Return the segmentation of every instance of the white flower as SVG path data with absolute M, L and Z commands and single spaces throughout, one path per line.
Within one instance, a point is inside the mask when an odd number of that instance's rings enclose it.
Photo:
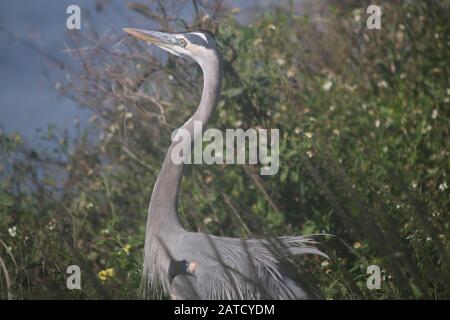
M 310 139 L 313 137 L 313 133 L 309 132 L 307 132 L 306 131 L 305 136 Z
M 353 10 L 352 14 L 355 22 L 359 22 L 361 20 L 361 16 L 363 12 L 362 9 L 358 8 L 358 9 Z
M 204 224 L 208 224 L 212 222 L 212 218 L 208 217 L 207 216 L 204 220 Z
M 432 116 L 431 114 L 432 119 L 436 119 L 438 115 L 438 110 L 436 109 L 435 108 L 432 112 Z
M 133 117 L 133 114 L 130 112 L 126 112 L 125 115 L 125 119 L 129 119 Z
M 292 67 L 288 69 L 286 73 L 286 74 L 288 78 L 293 78 L 296 74 L 296 72 L 294 67 Z
M 353 245 L 354 248 L 357 249 L 361 249 L 362 248 L 362 244 L 359 242 L 355 242 Z
M 326 260 L 322 262 L 321 265 L 323 267 L 325 267 L 329 265 L 329 262 Z
M 306 151 L 307 156 L 310 158 L 314 157 L 313 156 L 313 152 L 311 151 Z
M 446 182 L 442 183 L 439 185 L 439 190 L 441 191 L 445 191 L 448 187 Z
M 253 41 L 253 45 L 259 45 L 262 41 L 262 39 L 260 38 L 258 38 Z
M 54 230 L 56 226 L 56 221 L 57 220 L 53 219 L 48 223 L 48 226 L 47 226 L 50 231 Z
M 202 18 L 202 22 L 206 22 L 210 20 L 210 15 L 209 14 L 205 14 Z
M 276 59 L 277 64 L 280 65 L 280 66 L 285 64 L 286 62 L 284 59 L 279 57 L 279 58 Z
M 8 232 L 11 237 L 15 237 L 17 234 L 17 228 L 18 227 L 14 226 L 10 228 L 8 228 Z
M 378 118 L 375 122 L 375 127 L 378 128 L 379 127 L 381 123 L 379 119 Z
M 322 89 L 326 91 L 329 91 L 331 88 L 333 84 L 330 80 L 328 80 L 322 85 Z
M 381 81 L 377 83 L 379 84 L 377 84 L 379 88 L 388 88 L 388 85 L 386 81 L 384 80 Z

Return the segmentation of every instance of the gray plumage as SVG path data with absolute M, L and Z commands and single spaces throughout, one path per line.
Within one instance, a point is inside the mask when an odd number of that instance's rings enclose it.
M 292 279 L 282 263 L 284 257 L 302 254 L 313 254 L 327 256 L 315 247 L 315 243 L 310 236 L 282 237 L 272 240 L 242 239 L 214 236 L 201 233 L 187 232 L 179 223 L 177 211 L 178 194 L 183 171 L 183 165 L 173 163 L 170 154 L 179 141 L 174 139 L 167 153 L 154 187 L 150 202 L 145 243 L 145 253 L 143 269 L 143 287 L 146 298 L 162 290 L 170 295 L 174 299 L 309 299 L 317 297 L 305 287 Z M 193 129 L 194 121 L 200 121 L 205 128 L 217 104 L 220 93 L 222 75 L 221 60 L 214 39 L 208 33 L 194 32 L 174 34 L 134 29 L 124 29 L 128 33 L 137 38 L 154 44 L 174 55 L 192 58 L 202 69 L 204 78 L 203 91 L 200 103 L 194 114 L 182 127 L 191 133 L 191 143 L 201 138 L 200 134 Z

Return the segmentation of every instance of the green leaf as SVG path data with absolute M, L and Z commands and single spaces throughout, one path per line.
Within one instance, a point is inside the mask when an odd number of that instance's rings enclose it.
M 227 90 L 226 90 L 222 93 L 224 97 L 229 98 L 233 98 L 240 95 L 244 90 L 244 88 L 231 88 Z

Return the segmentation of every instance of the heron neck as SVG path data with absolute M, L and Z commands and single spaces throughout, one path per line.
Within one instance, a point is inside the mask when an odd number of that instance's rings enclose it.
M 165 230 L 174 228 L 181 229 L 177 213 L 177 203 L 179 190 L 183 172 L 183 164 L 176 164 L 172 161 L 171 156 L 172 151 L 179 141 L 173 141 L 167 153 L 153 191 L 149 208 L 149 214 L 148 227 L 161 228 Z M 208 122 L 217 104 L 220 93 L 221 81 L 221 65 L 219 57 L 200 63 L 203 73 L 203 90 L 200 104 L 193 115 L 181 128 L 186 130 L 190 133 L 191 141 L 191 146 L 198 139 L 202 139 L 202 133 Z M 202 132 L 194 129 L 194 123 L 202 122 Z

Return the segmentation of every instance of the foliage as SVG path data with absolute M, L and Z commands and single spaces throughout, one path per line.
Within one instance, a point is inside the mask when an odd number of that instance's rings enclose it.
M 214 30 L 223 55 L 225 78 L 219 107 L 210 124 L 214 128 L 277 128 L 281 129 L 280 170 L 276 176 L 260 177 L 255 166 L 188 166 L 182 185 L 180 211 L 182 223 L 187 229 L 229 236 L 260 237 L 285 234 L 328 233 L 335 237 L 321 239 L 323 250 L 331 256 L 331 261 L 302 257 L 295 260 L 299 273 L 317 284 L 328 299 L 450 298 L 448 171 L 449 167 L 449 98 L 448 1 L 391 1 L 383 5 L 382 30 L 368 30 L 365 26 L 365 2 L 325 4 L 320 21 L 279 7 L 267 12 L 248 25 L 238 24 L 231 11 L 213 4 L 198 5 L 191 24 Z M 196 106 L 201 90 L 201 75 L 197 67 L 188 62 L 170 57 L 162 61 L 140 43 L 127 39 L 116 47 L 117 34 L 94 41 L 95 51 L 76 50 L 79 39 L 74 39 L 72 55 L 84 68 L 73 73 L 60 90 L 94 112 L 89 129 L 72 138 L 51 127 L 44 139 L 56 142 L 52 151 L 28 147 L 18 135 L 0 135 L 0 200 L 0 298 L 139 298 L 140 275 L 147 208 L 152 186 L 170 141 L 170 133 L 185 120 Z M 177 21 L 170 21 L 157 4 L 151 3 L 148 10 L 143 4 L 131 7 L 168 29 L 183 28 Z M 66 289 L 66 268 L 73 263 L 82 268 L 82 291 Z M 380 291 L 366 288 L 366 267 L 378 264 L 384 272 Z

